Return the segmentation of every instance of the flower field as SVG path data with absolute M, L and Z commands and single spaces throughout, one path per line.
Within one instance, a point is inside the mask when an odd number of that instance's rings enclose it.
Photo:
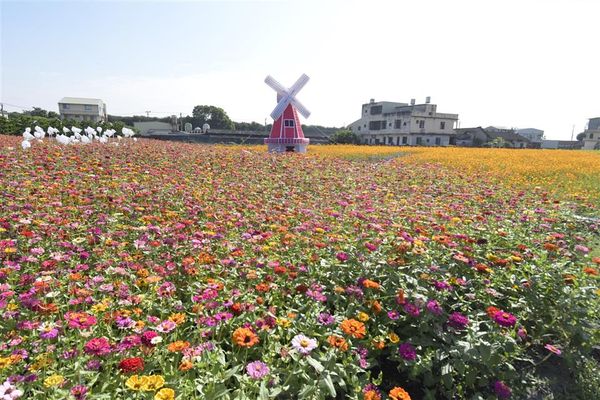
M 313 146 L 309 155 L 273 155 L 238 147 L 207 146 L 144 140 L 111 145 L 61 146 L 49 140 L 21 150 L 19 137 L 0 136 L 0 388 L 0 399 L 393 399 L 594 399 L 600 395 L 598 359 L 600 347 L 599 230 L 597 200 L 598 174 L 582 175 L 592 186 L 581 185 L 577 195 L 569 196 L 568 189 L 552 190 L 560 180 L 553 168 L 577 154 L 581 172 L 598 165 L 594 152 L 551 153 L 557 160 L 545 164 L 546 151 L 528 154 L 533 173 L 505 160 L 510 153 L 451 149 L 421 149 L 401 158 L 355 161 L 356 147 Z M 587 219 L 578 215 L 582 207 L 589 211 Z

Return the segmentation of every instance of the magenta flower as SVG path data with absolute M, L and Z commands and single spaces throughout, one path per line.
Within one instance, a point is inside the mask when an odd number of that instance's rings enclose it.
M 334 318 L 331 314 L 323 312 L 325 313 L 319 313 L 318 321 L 319 323 L 326 326 L 331 325 L 335 323 L 335 319 Z
M 404 304 L 403 308 L 406 313 L 413 317 L 417 317 L 420 315 L 420 311 L 418 307 L 414 304 L 410 303 L 405 303 L 407 304 Z
M 513 327 L 516 323 L 517 320 L 515 316 L 509 313 L 501 311 L 499 311 L 494 314 L 493 318 L 495 322 L 504 327 Z
M 427 310 L 433 314 L 437 316 L 441 315 L 443 311 L 443 310 L 439 304 L 436 300 L 429 300 L 426 305 Z
M 268 366 L 264 362 L 260 361 L 255 361 L 250 363 L 246 366 L 246 370 L 248 374 L 251 378 L 256 380 L 260 379 L 269 374 L 270 370 Z
M 560 349 L 555 346 L 550 344 L 546 344 L 544 347 L 548 350 L 557 355 L 561 355 L 562 353 Z
M 495 393 L 499 399 L 507 399 L 511 397 L 512 392 L 509 386 L 506 385 L 503 381 L 497 380 L 494 384 L 493 388 Z
M 110 353 L 111 349 L 109 341 L 104 336 L 99 338 L 95 338 L 88 341 L 84 346 L 84 350 L 86 354 L 94 355 L 98 356 L 102 356 Z
M 403 343 L 399 345 L 399 347 L 398 352 L 403 359 L 407 361 L 414 361 L 416 358 L 416 351 L 414 347 L 409 343 Z
M 458 312 L 454 312 L 449 316 L 448 320 L 448 324 L 452 327 L 458 330 L 461 330 L 465 328 L 469 324 L 469 320 L 468 317 L 467 317 L 462 314 Z
M 336 254 L 336 258 L 341 262 L 343 262 L 347 261 L 349 257 L 347 253 L 343 252 L 339 252 Z

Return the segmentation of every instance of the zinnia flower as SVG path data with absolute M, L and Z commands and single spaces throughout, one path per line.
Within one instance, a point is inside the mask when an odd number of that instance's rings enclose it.
M 365 325 L 361 322 L 354 319 L 347 319 L 342 322 L 340 326 L 343 332 L 355 338 L 360 339 L 364 338 L 366 334 L 366 329 Z
M 142 358 L 138 357 L 129 358 L 122 360 L 119 364 L 119 369 L 124 373 L 140 372 L 144 370 L 144 362 Z
M 516 323 L 517 320 L 515 316 L 509 313 L 501 311 L 499 311 L 494 314 L 493 318 L 495 322 L 501 326 L 506 327 L 513 327 Z
M 494 391 L 498 398 L 503 399 L 507 399 L 511 397 L 511 389 L 502 381 L 499 380 L 494 383 Z
M 1 385 L 0 386 L 0 399 L 5 400 L 14 400 L 22 396 L 23 392 L 22 391 L 17 389 L 9 380 L 7 380 Z
M 270 370 L 268 366 L 264 362 L 260 361 L 255 361 L 250 363 L 246 366 L 246 370 L 248 374 L 251 378 L 256 380 L 260 379 L 269 374 Z
M 390 399 L 395 400 L 411 400 L 410 396 L 403 388 L 399 387 L 395 387 L 389 392 L 388 396 L 389 394 Z
M 469 323 L 469 319 L 465 316 L 462 314 L 458 312 L 454 312 L 449 316 L 448 320 L 448 324 L 454 328 L 458 330 L 461 330 L 465 328 Z
M 241 347 L 245 347 L 249 348 L 257 344 L 259 340 L 258 336 L 251 330 L 247 328 L 237 328 L 234 332 L 232 337 L 233 343 Z
M 414 361 L 416 358 L 416 351 L 414 347 L 409 343 L 401 343 L 398 350 L 402 358 L 407 361 Z
M 108 354 L 111 351 L 109 342 L 104 336 L 99 338 L 94 338 L 87 342 L 84 346 L 84 350 L 86 354 L 101 356 Z
M 306 355 L 310 353 L 314 349 L 317 347 L 317 341 L 304 335 L 300 334 L 295 336 L 292 340 L 292 344 L 293 348 L 297 350 L 300 354 Z
M 162 388 L 155 394 L 154 399 L 155 400 L 174 400 L 175 396 L 175 392 L 173 389 L 169 388 Z

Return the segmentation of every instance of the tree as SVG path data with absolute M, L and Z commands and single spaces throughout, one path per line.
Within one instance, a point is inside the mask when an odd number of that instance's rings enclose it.
M 208 123 L 211 127 L 211 129 L 228 129 L 232 130 L 236 128 L 233 122 L 222 108 L 208 105 L 199 105 L 194 107 L 192 114 L 194 126 L 201 127 L 204 123 Z
M 339 130 L 333 134 L 330 139 L 331 143 L 344 144 L 360 144 L 360 139 L 357 134 L 356 134 L 350 130 Z
M 23 112 L 24 114 L 33 116 L 42 117 L 48 117 L 48 111 L 45 110 L 39 107 L 33 107 L 33 109 L 32 110 L 28 110 Z

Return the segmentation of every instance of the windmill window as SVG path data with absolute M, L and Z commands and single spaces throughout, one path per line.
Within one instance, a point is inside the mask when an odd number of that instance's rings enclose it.
M 284 126 L 287 127 L 294 127 L 294 120 L 284 120 Z
M 445 129 L 445 122 L 440 122 L 440 129 L 443 129 L 441 130 Z

